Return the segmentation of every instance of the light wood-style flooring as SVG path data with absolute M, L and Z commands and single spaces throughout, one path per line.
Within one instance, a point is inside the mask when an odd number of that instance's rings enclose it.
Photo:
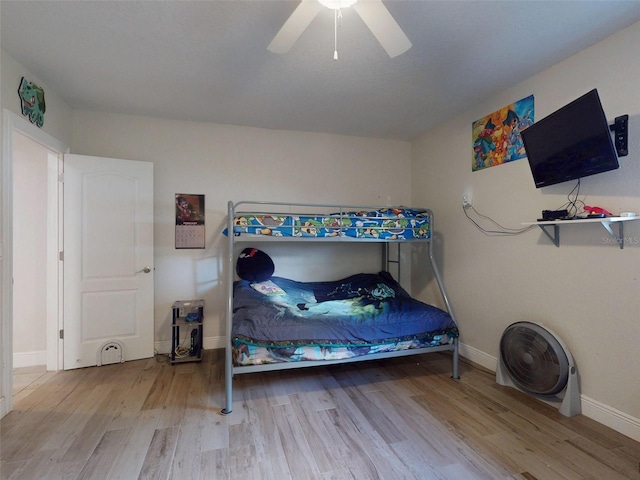
M 222 351 L 205 351 L 203 362 L 169 366 L 162 357 L 64 372 L 40 372 L 17 389 L 14 410 L 0 421 L 0 479 L 42 479 L 290 479 L 429 479 L 452 480 L 497 479 L 527 480 L 588 479 L 599 480 L 640 479 L 640 444 L 583 416 L 565 418 L 554 409 L 511 388 L 496 385 L 494 374 L 462 362 L 460 381 L 450 379 L 450 357 L 443 353 L 310 369 L 239 375 L 235 376 L 234 411 L 230 416 L 219 415 L 224 396 Z

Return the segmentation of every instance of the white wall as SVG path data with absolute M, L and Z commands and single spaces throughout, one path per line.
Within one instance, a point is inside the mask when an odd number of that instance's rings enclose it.
M 615 213 L 626 211 L 640 212 L 640 61 L 636 51 L 640 41 L 640 22 L 565 61 L 445 122 L 413 143 L 412 191 L 414 203 L 431 205 L 439 220 L 438 229 L 443 245 L 442 270 L 459 322 L 466 355 L 490 368 L 495 368 L 500 337 L 505 327 L 516 321 L 541 322 L 557 333 L 565 342 L 575 358 L 580 375 L 584 413 L 640 440 L 640 284 L 640 221 L 625 224 L 625 247 L 621 251 L 600 225 L 565 225 L 560 230 L 560 247 L 556 248 L 538 228 L 523 235 L 504 237 L 483 236 L 466 218 L 461 207 L 463 193 L 471 193 L 474 208 L 508 227 L 519 228 L 522 222 L 535 221 L 544 209 L 555 209 L 564 204 L 575 181 L 536 190 L 526 159 L 476 172 L 471 171 L 472 147 L 471 122 L 531 94 L 535 95 L 535 118 L 540 119 L 593 88 L 598 88 L 605 112 L 612 122 L 614 117 L 629 113 L 629 156 L 622 158 L 620 170 L 582 179 L 581 193 L 588 205 L 602 206 Z M 414 273 L 414 294 L 419 289 L 426 296 L 430 287 L 417 269 Z
M 29 364 L 41 365 L 46 364 L 46 345 L 47 295 L 47 235 L 41 234 L 46 231 L 47 219 L 48 157 L 46 149 L 31 141 L 21 134 L 13 134 L 13 238 L 13 291 L 13 338 L 14 366 L 19 366 L 16 360 L 16 354 L 29 358 Z M 39 363 L 33 363 L 29 357 L 40 358 Z
M 148 161 L 154 162 L 155 228 L 155 307 L 156 341 L 160 351 L 167 351 L 170 339 L 170 312 L 173 301 L 197 298 L 205 299 L 205 348 L 222 347 L 226 291 L 223 229 L 228 201 L 251 200 L 294 201 L 314 203 L 373 204 L 408 204 L 410 200 L 410 143 L 322 134 L 279 131 L 78 111 L 74 116 L 72 152 L 80 154 Z M 176 193 L 204 194 L 206 210 L 206 250 L 175 250 L 174 197 Z M 277 275 L 290 275 L 301 280 L 314 270 L 314 278 L 355 273 L 359 267 L 343 261 L 338 271 L 328 269 L 325 263 L 336 254 L 321 248 L 291 261 L 292 248 L 271 245 L 263 249 L 274 257 Z M 342 252 L 364 263 L 363 248 L 350 246 Z M 377 250 L 374 255 L 375 265 L 367 264 L 369 270 L 379 269 Z

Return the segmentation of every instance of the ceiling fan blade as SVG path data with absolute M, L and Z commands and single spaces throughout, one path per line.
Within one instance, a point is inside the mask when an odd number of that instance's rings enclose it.
M 288 52 L 296 41 L 311 22 L 320 11 L 322 7 L 320 3 L 316 0 L 302 0 L 302 1 L 287 20 L 273 39 L 267 48 L 270 52 L 281 54 Z
M 401 54 L 408 50 L 412 44 L 390 13 L 381 0 L 360 0 L 351 7 L 356 11 L 388 54 L 392 58 Z

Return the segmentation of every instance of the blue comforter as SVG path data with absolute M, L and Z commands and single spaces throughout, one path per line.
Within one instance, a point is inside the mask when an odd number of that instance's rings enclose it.
M 232 338 L 266 346 L 303 345 L 348 346 L 360 345 L 365 346 L 377 345 L 383 342 L 419 339 L 445 333 L 452 337 L 458 336 L 457 326 L 447 312 L 414 299 L 386 272 L 375 274 L 358 274 L 333 282 L 299 282 L 279 277 L 272 277 L 269 281 L 255 284 L 243 280 L 235 282 Z

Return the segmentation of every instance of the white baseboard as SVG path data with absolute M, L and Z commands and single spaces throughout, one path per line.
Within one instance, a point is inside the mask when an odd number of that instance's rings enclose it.
M 603 404 L 586 396 L 581 395 L 582 407 L 582 414 L 623 434 L 635 440 L 640 442 L 640 419 L 631 416 L 625 413 Z
M 640 419 L 631 416 L 614 408 L 599 402 L 584 395 L 581 395 L 581 406 L 582 414 L 612 429 L 637 441 L 640 441 Z M 459 347 L 460 355 L 477 364 L 494 372 L 496 371 L 498 359 L 479 350 L 464 344 L 460 342 Z
M 474 363 L 479 365 L 485 368 L 495 372 L 497 368 L 497 360 L 496 358 L 470 346 L 463 343 L 459 343 L 459 354 L 463 357 Z
M 32 351 L 30 352 L 13 352 L 13 368 L 29 367 L 34 366 L 47 365 L 47 351 Z

